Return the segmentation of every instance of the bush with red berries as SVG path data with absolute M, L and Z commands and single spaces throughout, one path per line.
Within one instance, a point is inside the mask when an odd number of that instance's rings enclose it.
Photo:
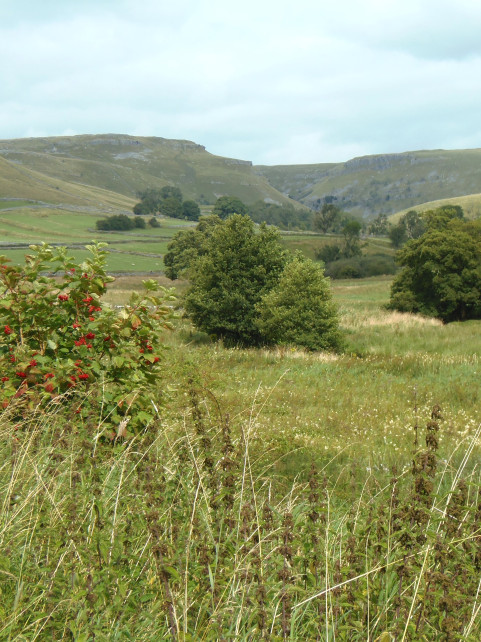
M 129 430 L 135 432 L 148 423 L 157 412 L 157 384 L 161 373 L 162 331 L 170 326 L 172 310 L 167 302 L 173 298 L 171 292 L 159 287 L 155 281 L 144 281 L 144 292 L 133 293 L 127 305 L 116 310 L 102 301 L 108 282 L 114 279 L 106 274 L 106 243 L 96 243 L 88 246 L 89 258 L 79 264 L 67 255 L 66 248 L 53 248 L 45 244 L 32 246 L 23 266 L 11 265 L 6 257 L 0 256 L 0 411 L 14 407 L 17 414 L 49 402 L 66 404 L 74 413 L 93 418 L 103 426 L 118 431 L 120 426 L 124 435 L 128 419 Z

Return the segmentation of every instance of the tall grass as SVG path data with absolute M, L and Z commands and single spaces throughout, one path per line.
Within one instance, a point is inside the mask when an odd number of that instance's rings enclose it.
M 470 460 L 481 428 L 443 463 L 438 459 L 438 436 L 444 422 L 439 406 L 428 417 L 421 416 L 412 435 L 413 461 L 410 469 L 379 475 L 372 471 L 350 471 L 351 492 L 348 498 L 314 463 L 304 483 L 280 484 L 270 465 L 263 465 L 251 440 L 258 417 L 253 413 L 233 423 L 214 399 L 204 396 L 192 381 L 184 388 L 188 407 L 179 422 L 165 424 L 159 419 L 130 441 L 109 442 L 102 435 L 102 427 L 75 425 L 54 406 L 15 426 L 4 413 L 0 424 L 0 483 L 3 499 L 0 518 L 1 575 L 0 639 L 9 640 L 367 640 L 384 639 L 407 640 L 478 640 L 480 635 L 480 473 Z

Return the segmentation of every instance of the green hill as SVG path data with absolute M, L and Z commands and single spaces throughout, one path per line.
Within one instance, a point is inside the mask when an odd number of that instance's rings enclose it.
M 29 188 L 14 181 L 9 185 L 8 179 L 0 185 L 0 197 L 31 198 L 53 202 L 45 192 L 45 185 L 56 188 L 59 180 L 67 183 L 99 188 L 135 199 L 137 191 L 147 188 L 159 188 L 170 184 L 180 187 L 185 198 L 191 198 L 201 203 L 213 204 L 220 195 L 235 195 L 248 204 L 260 200 L 279 203 L 294 203 L 276 190 L 265 178 L 254 173 L 250 162 L 216 156 L 207 152 L 203 146 L 187 141 L 108 134 L 106 135 L 17 139 L 0 141 L 0 159 L 4 159 L 17 169 L 17 173 L 29 176 L 32 183 Z M 77 203 L 77 194 L 71 194 L 71 200 L 67 201 L 67 195 L 62 202 Z
M 341 163 L 324 163 L 305 165 L 253 166 L 251 162 L 212 155 L 202 146 L 190 141 L 111 134 L 62 137 L 34 138 L 0 141 L 0 200 L 19 199 L 53 205 L 68 205 L 88 211 L 131 211 L 139 190 L 174 185 L 181 189 L 185 197 L 206 205 L 213 204 L 220 195 L 236 196 L 248 204 L 260 201 L 271 203 L 304 205 L 315 209 L 330 199 L 345 210 L 368 218 L 383 213 L 389 215 L 435 201 L 464 197 L 481 193 L 481 149 L 420 151 L 360 157 Z M 474 216 L 479 210 L 474 204 Z
M 254 171 L 268 179 L 273 186 L 286 194 L 290 194 L 309 207 L 317 207 L 329 197 L 343 209 L 367 217 L 384 213 L 388 215 L 428 202 L 481 193 L 481 149 L 448 151 L 444 150 L 421 151 L 360 157 L 338 164 L 283 166 L 255 166 Z

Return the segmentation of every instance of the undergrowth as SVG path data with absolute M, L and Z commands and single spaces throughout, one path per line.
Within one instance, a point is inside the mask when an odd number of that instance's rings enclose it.
M 441 462 L 437 455 L 439 434 L 443 425 L 442 411 L 437 405 L 413 431 L 412 468 L 376 476 L 367 472 L 362 486 L 347 501 L 345 492 L 339 495 L 334 480 L 312 465 L 306 483 L 296 482 L 286 491 L 268 466 L 261 465 L 251 443 L 252 419 L 232 422 L 214 398 L 190 381 L 185 390 L 188 407 L 182 420 L 174 423 L 158 417 L 131 439 L 107 440 L 103 425 L 94 426 L 65 415 L 55 402 L 16 425 L 10 407 L 0 417 L 0 484 L 2 500 L 0 519 L 0 639 L 5 640 L 242 640 L 479 640 L 481 633 L 480 471 L 469 459 L 480 434 L 479 428 L 461 456 Z

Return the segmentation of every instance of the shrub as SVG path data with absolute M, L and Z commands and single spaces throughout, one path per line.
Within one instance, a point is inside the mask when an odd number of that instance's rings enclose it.
M 152 418 L 151 390 L 161 373 L 161 330 L 169 326 L 171 311 L 165 302 L 172 295 L 163 289 L 157 294 L 158 286 L 155 281 L 144 281 L 145 293 L 133 293 L 127 306 L 118 312 L 100 301 L 106 290 L 106 284 L 114 279 L 106 274 L 106 244 L 99 243 L 87 246 L 91 256 L 80 265 L 67 255 L 65 248 L 53 249 L 47 245 L 31 246 L 32 254 L 28 255 L 24 266 L 11 266 L 5 257 L 0 257 L 0 370 L 1 374 L 0 403 L 2 408 L 8 408 L 12 398 L 23 401 L 24 410 L 53 401 L 72 405 L 76 412 L 86 418 L 96 412 L 97 421 L 100 413 L 104 425 L 118 428 L 121 421 L 130 418 L 130 427 L 136 430 Z M 45 276 L 52 271 L 57 277 Z M 78 398 L 84 399 L 82 405 L 78 405 Z
M 104 219 L 100 219 L 96 221 L 96 227 L 98 230 L 109 231 L 124 231 L 131 230 L 138 226 L 136 222 L 140 222 L 140 226 L 142 225 L 143 219 L 131 218 L 124 214 L 119 214 L 108 217 Z
M 335 279 L 358 278 L 364 278 L 395 273 L 397 268 L 394 258 L 388 255 L 380 254 L 376 255 L 367 255 L 334 261 L 326 265 L 326 275 Z
M 191 270 L 192 285 L 185 298 L 185 307 L 188 314 L 198 328 L 216 338 L 223 339 L 227 345 L 257 346 L 263 343 L 264 339 L 256 324 L 257 315 L 256 306 L 264 294 L 276 284 L 286 262 L 286 251 L 282 248 L 278 230 L 261 225 L 258 231 L 249 216 L 233 214 L 225 221 L 213 227 L 210 237 L 206 239 L 202 249 L 203 254 L 195 262 L 195 269 Z
M 294 259 L 288 262 L 277 284 L 263 296 L 257 307 L 259 318 L 257 323 L 263 336 L 268 343 L 302 346 L 311 350 L 338 350 L 342 344 L 336 307 L 333 302 L 329 281 L 325 276 L 320 265 L 298 254 Z

